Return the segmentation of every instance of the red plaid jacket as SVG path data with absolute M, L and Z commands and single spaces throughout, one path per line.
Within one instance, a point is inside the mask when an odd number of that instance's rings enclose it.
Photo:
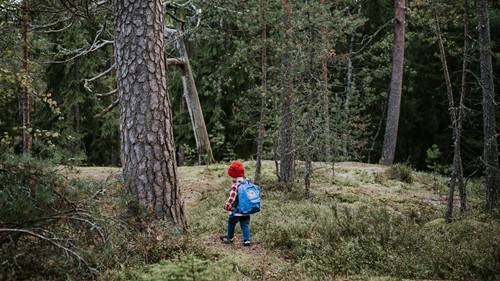
M 235 206 L 235 201 L 238 194 L 238 188 L 239 184 L 244 180 L 238 180 L 231 185 L 229 198 L 227 200 L 224 206 L 224 210 L 231 211 L 232 211 Z

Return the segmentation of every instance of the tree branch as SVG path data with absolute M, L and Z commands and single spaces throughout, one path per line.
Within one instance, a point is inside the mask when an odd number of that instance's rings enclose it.
M 96 94 L 97 97 L 105 97 L 110 96 L 118 92 L 118 89 L 113 89 L 113 90 L 107 93 L 100 94 Z
M 92 78 L 88 79 L 82 79 L 84 82 L 84 87 L 87 91 L 92 92 L 92 91 L 89 85 L 87 84 L 90 82 L 92 82 L 100 78 L 109 73 L 115 68 L 116 64 L 113 64 L 112 66 L 105 71 Z
M 116 99 L 115 101 L 101 112 L 93 116 L 96 118 L 100 118 L 106 114 L 119 104 L 119 99 Z
M 188 0 L 188 1 L 182 4 L 181 3 L 167 2 L 163 2 L 162 4 L 166 10 L 167 7 L 168 8 L 183 8 L 187 6 L 187 5 L 191 5 L 192 1 L 193 0 Z
M 72 17 L 70 18 L 66 18 L 59 20 L 55 22 L 44 25 L 33 26 L 31 29 L 32 31 L 41 30 L 43 30 L 40 32 L 48 34 L 49 33 L 56 33 L 61 32 L 73 26 L 74 20 L 74 18 Z M 43 29 L 51 28 L 61 23 L 68 22 L 69 20 L 69 24 L 62 28 L 53 30 L 52 29 L 46 30 Z
M 390 24 L 394 22 L 395 18 L 392 18 L 389 20 L 384 24 L 377 30 L 371 35 L 365 35 L 362 40 L 360 44 L 363 44 L 361 48 L 357 51 L 352 53 L 354 55 L 359 53 L 366 48 L 377 35 Z M 367 40 L 366 42 L 364 41 Z
M 194 12 L 194 16 L 190 17 L 195 19 L 196 25 L 195 23 L 195 28 L 199 27 L 199 25 L 201 21 L 201 9 L 199 9 L 194 5 L 192 0 L 189 0 L 182 4 L 169 2 L 163 2 L 162 4 L 164 7 L 165 12 L 167 8 L 171 8 L 176 9 L 185 8 L 190 5 L 190 9 Z M 185 24 L 184 20 L 179 18 L 172 13 L 170 12 L 166 12 L 166 14 L 173 18 L 176 22 L 181 23 L 181 27 Z
M 66 63 L 75 59 L 82 56 L 99 49 L 109 44 L 114 44 L 114 40 L 109 40 L 99 39 L 99 38 L 101 34 L 105 29 L 106 28 L 106 24 L 105 23 L 97 33 L 91 45 L 87 48 L 82 48 L 69 52 L 62 52 L 58 54 L 67 55 L 75 54 L 74 56 L 63 61 L 58 61 L 46 62 L 49 63 Z
M 186 63 L 184 58 L 170 58 L 166 59 L 167 66 L 168 65 L 176 65 L 181 66 L 186 64 L 184 63 Z

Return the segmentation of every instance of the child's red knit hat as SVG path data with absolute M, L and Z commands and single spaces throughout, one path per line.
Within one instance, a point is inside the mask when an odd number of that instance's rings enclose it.
M 232 162 L 230 166 L 228 168 L 228 175 L 231 177 L 236 177 L 234 178 L 240 177 L 244 177 L 245 170 L 242 162 L 237 160 L 237 161 Z

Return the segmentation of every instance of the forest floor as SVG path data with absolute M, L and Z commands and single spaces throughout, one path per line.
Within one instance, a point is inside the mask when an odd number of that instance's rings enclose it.
M 212 251 L 220 254 L 223 256 L 238 256 L 246 263 L 255 264 L 255 268 L 262 268 L 262 264 L 266 264 L 265 268 L 269 268 L 268 272 L 261 273 L 263 276 L 271 277 L 275 277 L 274 267 L 278 266 L 282 267 L 288 265 L 288 260 L 281 258 L 278 251 L 265 249 L 257 243 L 253 243 L 250 247 L 244 247 L 241 241 L 236 241 L 232 244 L 226 244 L 221 242 L 219 237 L 224 234 L 217 231 L 204 233 L 202 237 L 196 237 L 204 242 L 205 246 L 209 247 Z M 179 167 L 180 181 L 182 192 L 182 196 L 187 213 L 202 199 L 202 195 L 206 192 L 216 191 L 221 188 L 220 180 L 226 173 L 210 173 L 210 169 L 220 171 L 224 170 L 225 165 L 217 165 L 217 167 L 211 166 L 208 173 L 206 166 L 185 166 Z M 121 168 L 107 167 L 74 167 L 70 168 L 61 166 L 58 169 L 60 173 L 70 178 L 77 178 L 83 180 L 105 182 L 120 177 L 121 172 Z M 226 198 L 221 198 L 221 214 L 223 211 L 222 207 Z M 206 174 L 212 174 L 212 176 L 207 177 Z
M 377 176 L 382 174 L 388 168 L 380 165 L 355 162 L 343 162 L 335 164 L 333 176 L 330 167 L 323 166 L 315 169 L 314 173 L 322 175 L 312 182 L 312 188 L 316 191 L 324 192 L 334 197 L 338 196 L 357 195 L 363 197 L 369 197 L 393 204 L 400 202 L 421 202 L 428 203 L 437 207 L 446 207 L 447 192 L 437 185 L 442 184 L 442 178 L 424 173 L 412 172 L 417 177 L 426 177 L 425 181 L 417 180 L 407 184 L 397 181 L 377 180 Z M 226 185 L 225 165 L 218 164 L 209 166 L 183 166 L 178 168 L 180 177 L 179 179 L 182 190 L 182 196 L 187 208 L 196 203 L 204 192 L 217 190 Z M 121 173 L 121 168 L 111 167 L 76 167 L 68 168 L 60 165 L 59 171 L 66 176 L 94 181 L 106 181 L 110 179 L 119 177 Z M 247 172 L 250 178 L 253 174 Z M 324 183 L 329 181 L 329 185 Z
M 353 162 L 335 163 L 334 174 L 331 166 L 323 164 L 315 165 L 311 188 L 312 192 L 337 199 L 344 202 L 367 200 L 376 201 L 398 212 L 413 214 L 418 221 L 419 212 L 425 208 L 445 210 L 447 200 L 445 179 L 425 173 L 412 172 L 413 178 L 412 184 L 390 179 L 383 175 L 387 167 L 378 165 Z M 195 239 L 201 239 L 206 247 L 224 257 L 239 257 L 240 261 L 260 270 L 259 276 L 264 280 L 272 280 L 279 279 L 279 272 L 294 266 L 279 250 L 266 248 L 256 241 L 249 247 L 244 247 L 241 240 L 229 245 L 222 243 L 219 239 L 223 227 L 210 231 L 201 231 Z M 179 179 L 182 190 L 182 196 L 185 206 L 185 213 L 189 215 L 198 203 L 203 200 L 204 194 L 225 191 L 230 186 L 226 172 L 227 164 L 217 164 L 208 166 L 187 166 L 179 167 Z M 70 168 L 60 167 L 59 171 L 69 177 L 74 177 L 92 181 L 106 181 L 120 177 L 121 169 L 106 167 L 76 167 Z M 263 166 L 263 177 L 274 179 L 274 163 L 266 162 Z M 246 174 L 251 178 L 254 174 L 254 162 L 246 162 Z M 226 198 L 220 198 L 220 211 L 223 212 L 222 207 Z M 350 277 L 345 277 L 337 280 L 357 280 Z M 225 221 L 221 221 L 221 226 L 225 225 Z M 378 278 L 373 280 L 387 280 Z

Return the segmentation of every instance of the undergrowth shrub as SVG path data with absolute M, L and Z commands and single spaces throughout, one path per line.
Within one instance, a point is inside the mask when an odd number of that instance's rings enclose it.
M 262 213 L 259 219 L 252 222 L 252 230 L 257 238 L 265 247 L 282 250 L 285 256 L 304 266 L 303 270 L 310 272 L 314 276 L 329 274 L 333 276 L 359 275 L 376 276 L 390 276 L 395 278 L 412 279 L 485 280 L 497 280 L 500 276 L 500 258 L 498 248 L 500 241 L 498 234 L 500 227 L 498 223 L 489 224 L 458 221 L 451 224 L 444 224 L 434 228 L 424 223 L 437 218 L 441 213 L 431 209 L 421 209 L 420 219 L 418 223 L 406 214 L 384 206 L 359 202 L 351 203 L 321 200 L 314 203 L 307 201 L 288 201 L 283 197 L 277 198 L 276 194 L 268 196 L 282 202 L 269 202 L 269 209 Z
M 228 195 L 226 187 L 201 192 L 195 202 L 185 209 L 190 228 L 189 233 L 182 235 L 165 221 L 156 221 L 131 198 L 124 193 L 122 183 L 116 179 L 105 182 L 90 182 L 61 177 L 52 166 L 31 159 L 1 157 L 0 162 L 0 271 L 4 280 L 73 280 L 77 279 L 122 280 L 223 280 L 231 279 L 262 280 L 306 280 L 304 276 L 313 276 L 311 280 L 326 280 L 341 276 L 388 276 L 395 279 L 490 280 L 500 280 L 500 224 L 498 213 L 484 214 L 474 211 L 474 220 L 465 215 L 456 218 L 453 223 L 447 224 L 441 219 L 442 211 L 431 204 L 382 205 L 388 202 L 368 201 L 362 194 L 333 196 L 326 192 L 313 190 L 311 199 L 306 200 L 300 185 L 285 185 L 265 180 L 262 185 L 262 211 L 251 218 L 252 240 L 258 251 L 232 251 L 232 245 L 222 248 L 209 246 L 205 238 L 218 240 L 218 236 L 226 231 L 227 213 L 221 212 Z M 268 271 L 273 256 L 255 262 L 253 255 L 260 250 L 278 255 L 284 266 Z
M 399 163 L 391 166 L 386 170 L 386 173 L 389 179 L 398 180 L 405 183 L 412 183 L 413 181 L 413 177 L 412 173 L 413 171 L 411 167 L 406 164 L 404 164 Z
M 111 280 L 135 280 L 137 276 L 134 270 L 139 266 L 158 262 L 165 259 L 176 259 L 183 255 L 195 255 L 200 260 L 217 255 L 209 252 L 202 243 L 194 241 L 188 236 L 181 236 L 168 222 L 156 220 L 125 193 L 121 182 L 117 178 L 106 181 L 89 181 L 67 178 L 58 173 L 57 168 L 48 164 L 34 159 L 13 157 L 2 154 L 0 158 L 0 259 L 0 280 L 90 280 L 94 279 Z
M 9 278 L 18 279 L 27 279 L 39 276 L 46 276 L 51 279 L 63 278 L 62 276 L 76 276 L 89 277 L 95 275 L 100 262 L 92 252 L 92 248 L 101 248 L 106 244 L 107 234 L 105 229 L 101 228 L 102 217 L 94 215 L 77 200 L 82 187 L 71 182 L 57 174 L 53 168 L 42 162 L 27 158 L 18 158 L 2 154 L 1 164 L 3 168 L 0 177 L 2 184 L 0 188 L 0 241 L 2 241 L 0 251 L 0 271 L 5 273 Z
M 186 280 L 212 281 L 225 280 L 230 280 L 232 271 L 229 264 L 226 260 L 214 262 L 210 260 L 200 258 L 191 254 L 189 255 L 184 255 L 178 256 L 178 259 L 172 260 L 163 260 L 156 264 L 151 265 L 143 269 L 141 274 L 139 274 L 138 279 L 146 281 L 167 280 L 177 281 Z

